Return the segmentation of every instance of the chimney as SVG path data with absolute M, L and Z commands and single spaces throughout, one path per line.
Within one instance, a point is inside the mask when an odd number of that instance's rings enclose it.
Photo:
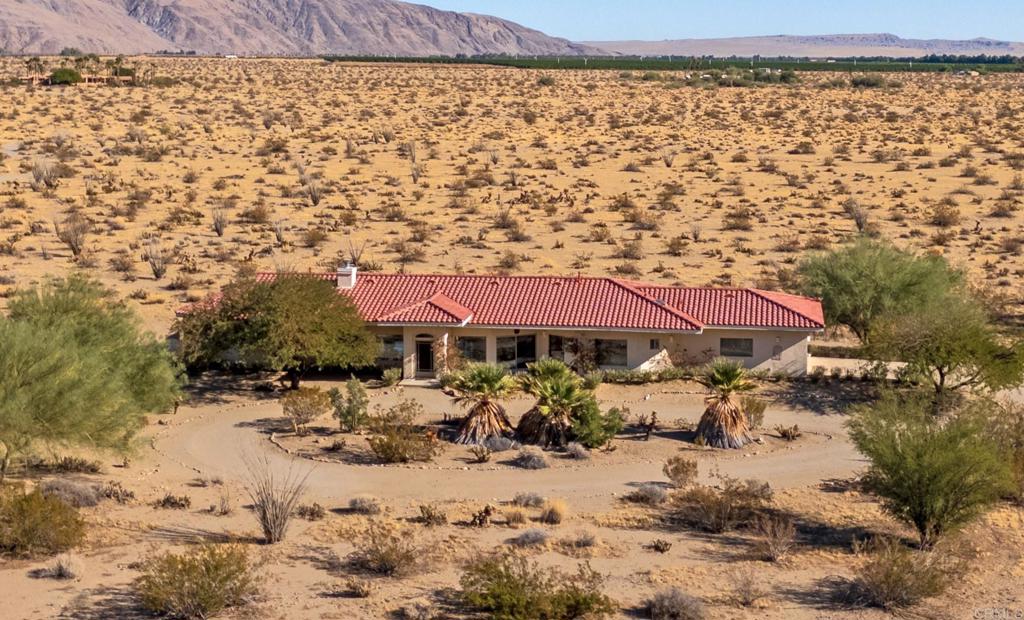
M 336 276 L 338 289 L 352 289 L 356 286 L 357 271 L 357 267 L 350 262 L 346 262 L 344 266 L 338 266 Z

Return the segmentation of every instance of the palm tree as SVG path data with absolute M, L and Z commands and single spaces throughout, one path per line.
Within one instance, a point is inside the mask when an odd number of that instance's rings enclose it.
M 523 390 L 530 394 L 537 395 L 538 386 L 547 381 L 560 378 L 579 378 L 563 361 L 552 358 L 542 358 L 542 359 L 528 364 L 526 373 L 521 376 L 520 382 Z
M 582 387 L 582 383 L 575 374 L 565 374 L 542 378 L 531 385 L 530 392 L 537 397 L 537 402 L 521 419 L 516 431 L 521 441 L 546 447 L 556 446 L 561 447 L 566 444 L 571 434 L 574 417 L 594 400 L 593 394 Z
M 497 401 L 512 392 L 516 385 L 504 367 L 482 363 L 474 363 L 453 374 L 450 386 L 456 393 L 455 403 L 468 408 L 467 414 L 461 425 L 455 441 L 462 444 L 479 444 L 492 436 L 504 436 L 511 433 L 512 426 L 502 405 Z
M 710 390 L 711 394 L 706 399 L 706 409 L 697 427 L 696 438 L 698 443 L 717 448 L 740 448 L 752 441 L 749 432 L 748 422 L 740 401 L 732 398 L 733 394 L 754 390 L 755 384 L 748 380 L 746 370 L 741 363 L 720 358 L 708 365 L 703 376 L 698 381 Z

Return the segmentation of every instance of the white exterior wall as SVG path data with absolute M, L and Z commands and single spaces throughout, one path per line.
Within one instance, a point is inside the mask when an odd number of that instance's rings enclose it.
M 569 338 L 627 340 L 627 366 L 621 368 L 636 369 L 665 349 L 693 363 L 702 363 L 720 355 L 720 338 L 749 338 L 753 340 L 753 357 L 732 358 L 744 363 L 748 368 L 799 375 L 808 372 L 808 345 L 812 333 L 804 331 L 723 329 L 706 328 L 702 334 L 677 334 L 660 332 L 634 332 L 521 329 L 519 335 L 537 335 L 537 358 L 545 357 L 548 353 L 548 335 L 558 335 Z M 443 338 L 446 333 L 453 339 L 459 336 L 481 336 L 486 338 L 486 361 L 494 364 L 497 360 L 497 337 L 517 335 L 513 329 L 417 327 L 372 327 L 375 334 L 403 334 L 403 376 L 408 379 L 416 377 L 416 344 L 418 335 L 429 335 L 436 339 Z M 651 339 L 658 339 L 662 349 L 653 350 L 649 347 Z

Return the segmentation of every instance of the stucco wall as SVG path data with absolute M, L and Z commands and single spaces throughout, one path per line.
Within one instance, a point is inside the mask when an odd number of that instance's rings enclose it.
M 548 355 L 548 335 L 559 335 L 572 338 L 627 340 L 627 368 L 637 368 L 664 350 L 693 363 L 701 363 L 720 355 L 720 338 L 749 338 L 753 340 L 753 357 L 736 358 L 749 368 L 800 375 L 807 373 L 809 333 L 796 331 L 716 329 L 707 328 L 699 335 L 687 334 L 550 330 L 521 330 L 522 335 L 537 335 L 537 358 Z M 418 335 L 429 335 L 436 339 L 442 338 L 446 331 L 452 339 L 461 336 L 483 336 L 486 340 L 487 361 L 494 364 L 497 360 L 497 337 L 516 335 L 513 329 L 411 327 L 397 328 L 373 327 L 372 332 L 379 334 L 402 335 L 404 351 L 403 376 L 410 379 L 416 377 L 416 343 Z M 659 339 L 660 349 L 650 349 L 650 339 Z

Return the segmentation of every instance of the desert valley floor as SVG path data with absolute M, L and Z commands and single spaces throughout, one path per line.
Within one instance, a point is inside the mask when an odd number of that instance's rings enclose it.
M 799 84 L 736 88 L 691 88 L 678 72 L 532 71 L 505 68 L 327 63 L 315 60 L 127 59 L 148 78 L 146 87 L 0 88 L 0 309 L 12 291 L 79 269 L 119 292 L 160 338 L 170 331 L 176 309 L 219 289 L 240 269 L 327 271 L 352 258 L 369 271 L 614 275 L 635 280 L 693 285 L 791 286 L 793 267 L 806 252 L 826 250 L 861 232 L 878 234 L 914 251 L 939 253 L 1001 297 L 1008 323 L 1020 314 L 1024 265 L 1024 80 L 1018 75 L 887 74 L 888 88 L 855 89 L 839 74 L 806 73 Z M 448 444 L 432 463 L 387 467 L 367 462 L 364 436 L 347 434 L 339 449 L 330 417 L 316 421 L 306 437 L 292 437 L 276 396 L 264 390 L 273 377 L 213 375 L 196 378 L 175 414 L 153 416 L 129 459 L 96 453 L 103 470 L 77 479 L 122 484 L 136 499 L 82 509 L 89 525 L 81 578 L 65 582 L 37 577 L 48 561 L 0 559 L 1 618 L 133 618 L 141 614 L 129 588 L 147 554 L 207 541 L 252 543 L 267 585 L 255 603 L 226 617 L 299 618 L 474 617 L 450 602 L 464 562 L 501 545 L 571 572 L 584 559 L 601 574 L 623 617 L 642 617 L 643 601 L 668 584 L 702 597 L 714 619 L 873 620 L 889 613 L 850 607 L 832 597 L 833 584 L 851 575 L 858 560 L 850 544 L 872 534 L 912 535 L 856 483 L 867 464 L 846 435 L 847 406 L 864 397 L 860 381 L 766 382 L 758 390 L 769 403 L 759 443 L 735 454 L 697 448 L 687 440 L 704 407 L 702 387 L 684 380 L 641 386 L 600 385 L 600 404 L 628 408 L 630 425 L 610 446 L 580 461 L 553 454 L 546 470 L 512 468 L 501 453 L 475 464 L 467 447 Z M 668 485 L 661 466 L 679 453 L 697 460 L 703 483 L 726 476 L 767 481 L 775 491 L 774 507 L 797 522 L 797 548 L 785 561 L 770 563 L 752 557 L 752 539 L 744 532 L 709 534 L 667 524 L 659 509 L 623 499 L 642 485 Z M 973 562 L 970 574 L 918 612 L 925 617 L 998 620 L 1024 614 L 1024 508 L 1006 503 L 967 529 Z M 283 544 L 261 546 L 244 487 L 247 459 L 310 475 L 304 503 L 324 506 L 323 520 L 296 519 Z M 372 521 L 393 528 L 422 549 L 422 569 L 402 579 L 363 575 L 348 559 Z M 371 407 L 413 398 L 424 406 L 421 422 L 442 425 L 459 408 L 436 386 L 370 387 Z M 525 524 L 506 523 L 513 497 L 524 492 L 566 504 L 561 524 L 539 524 L 537 507 L 526 507 Z M 737 605 L 732 593 L 741 581 L 764 589 L 755 606 Z M 424 505 L 447 513 L 447 524 L 427 527 L 417 521 Z M 661 428 L 646 442 L 636 420 L 657 411 Z M 0 57 L 0 80 L 23 74 L 23 60 Z M 154 507 L 167 494 L 190 498 L 187 509 Z M 533 404 L 524 396 L 505 402 L 514 420 Z M 431 606 L 436 616 L 392 615 L 420 604 Z M 803 435 L 787 443 L 773 429 L 798 425 Z M 476 528 L 469 521 L 492 505 L 491 525 Z M 350 507 L 358 499 L 383 511 L 370 517 Z M 316 377 L 312 385 L 339 387 L 346 377 Z M 547 532 L 528 546 L 516 538 L 533 529 Z

